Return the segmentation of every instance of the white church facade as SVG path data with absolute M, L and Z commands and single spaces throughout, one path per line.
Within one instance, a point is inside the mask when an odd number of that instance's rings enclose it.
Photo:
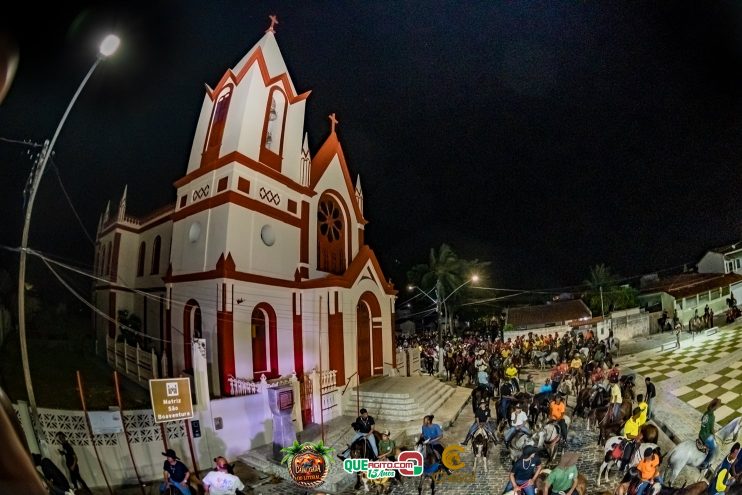
M 337 385 L 390 373 L 395 363 L 393 320 L 395 289 L 385 278 L 373 251 L 364 243 L 365 215 L 360 179 L 351 177 L 336 130 L 335 116 L 330 116 L 330 133 L 318 151 L 311 155 L 304 125 L 305 105 L 310 92 L 298 92 L 290 76 L 271 28 L 253 48 L 211 88 L 207 86 L 185 174 L 175 181 L 176 203 L 142 219 L 126 214 L 126 188 L 116 211 L 108 207 L 99 222 L 95 266 L 99 279 L 92 294 L 97 309 L 109 317 L 95 316 L 98 342 L 119 337 L 119 324 L 113 321 L 123 309 L 141 319 L 141 332 L 147 335 L 165 364 L 161 374 L 174 377 L 191 371 L 193 338 L 205 338 L 211 396 L 231 396 L 229 377 L 258 380 L 262 374 L 269 378 L 316 369 L 337 370 Z

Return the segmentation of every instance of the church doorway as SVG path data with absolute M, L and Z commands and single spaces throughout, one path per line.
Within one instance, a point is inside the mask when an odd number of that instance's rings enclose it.
M 361 381 L 375 375 L 383 375 L 383 355 L 381 327 L 381 311 L 377 298 L 370 292 L 365 292 L 361 296 L 357 305 L 357 371 Z
M 184 308 L 183 323 L 184 357 L 184 370 L 191 370 L 193 366 L 192 361 L 192 340 L 196 338 L 202 338 L 202 322 L 200 306 L 196 300 L 190 299 L 186 304 Z

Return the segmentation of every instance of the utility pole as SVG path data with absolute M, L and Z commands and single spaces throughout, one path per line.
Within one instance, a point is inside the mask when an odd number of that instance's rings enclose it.
M 601 316 L 605 316 L 604 310 L 604 306 L 603 295 L 602 284 L 599 288 L 600 292 L 601 306 Z

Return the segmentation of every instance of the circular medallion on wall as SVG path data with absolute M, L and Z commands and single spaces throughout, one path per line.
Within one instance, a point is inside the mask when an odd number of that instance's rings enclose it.
M 275 234 L 273 228 L 267 224 L 261 227 L 260 235 L 262 242 L 267 246 L 272 246 L 275 242 Z
M 197 242 L 199 240 L 201 233 L 201 227 L 199 222 L 193 222 L 189 228 L 188 237 L 190 242 L 193 243 Z

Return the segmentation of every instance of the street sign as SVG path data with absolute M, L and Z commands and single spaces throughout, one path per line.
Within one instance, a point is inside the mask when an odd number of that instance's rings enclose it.
M 180 378 L 154 379 L 149 380 L 151 403 L 154 413 L 154 419 L 156 423 L 160 423 L 188 419 L 193 417 L 193 405 L 191 395 L 190 378 Z

